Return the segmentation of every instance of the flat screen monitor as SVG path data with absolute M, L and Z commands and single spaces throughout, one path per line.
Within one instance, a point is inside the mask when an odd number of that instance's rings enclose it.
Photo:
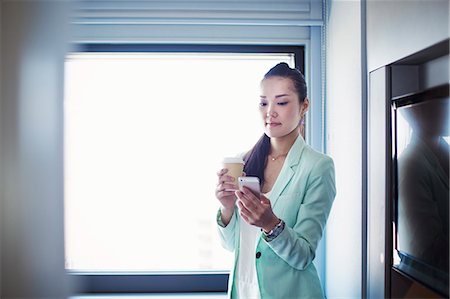
M 448 85 L 429 92 L 423 92 L 410 97 L 397 99 L 392 102 L 393 146 L 394 167 L 393 184 L 395 220 L 395 249 L 399 258 L 398 263 L 393 262 L 395 267 L 415 279 L 447 297 L 449 293 L 449 157 L 450 150 L 449 143 L 449 106 Z

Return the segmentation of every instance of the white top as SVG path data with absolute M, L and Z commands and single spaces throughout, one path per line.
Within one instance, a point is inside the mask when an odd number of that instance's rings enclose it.
M 256 270 L 256 249 L 257 243 L 262 233 L 260 228 L 249 224 L 242 218 L 240 220 L 240 247 L 238 260 L 235 272 L 235 285 L 237 298 L 250 299 L 261 299 Z M 270 193 L 269 192 L 264 195 L 268 197 Z
M 241 218 L 240 221 L 240 247 L 237 265 L 235 272 L 235 283 L 237 298 L 252 299 L 259 299 L 260 295 L 256 269 L 256 243 L 261 234 L 260 228 L 250 225 Z

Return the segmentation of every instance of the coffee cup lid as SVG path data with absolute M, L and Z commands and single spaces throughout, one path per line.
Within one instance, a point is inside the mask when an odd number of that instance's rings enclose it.
M 238 157 L 227 157 L 223 159 L 223 163 L 225 164 L 228 163 L 239 163 L 243 164 L 244 162 L 242 158 Z

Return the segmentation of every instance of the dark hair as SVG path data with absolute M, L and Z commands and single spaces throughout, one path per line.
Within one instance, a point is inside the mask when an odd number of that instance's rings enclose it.
M 259 178 L 262 186 L 264 182 L 264 170 L 266 166 L 266 159 L 269 153 L 270 147 L 270 137 L 264 134 L 258 141 L 250 152 L 246 155 L 245 160 L 244 172 L 245 172 L 247 176 L 255 176 Z M 298 69 L 289 67 L 287 63 L 279 63 L 269 70 L 264 76 L 263 80 L 272 77 L 277 77 L 275 76 L 291 79 L 298 96 L 300 103 L 303 103 L 307 95 L 307 86 L 303 74 Z
M 269 70 L 264 76 L 263 80 L 268 78 L 277 76 L 291 79 L 294 85 L 295 90 L 301 103 L 303 102 L 307 95 L 307 89 L 306 82 L 304 76 L 298 69 L 294 68 L 290 68 L 287 63 L 279 63 Z

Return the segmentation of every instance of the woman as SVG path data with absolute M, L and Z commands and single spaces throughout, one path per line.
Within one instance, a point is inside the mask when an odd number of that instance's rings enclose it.
M 271 69 L 264 77 L 261 83 L 260 113 L 265 133 L 252 149 L 244 156 L 245 164 L 244 171 L 246 175 L 259 177 L 261 184 L 261 194 L 258 199 L 248 188 L 243 191 L 224 191 L 237 188 L 233 178 L 227 175 L 227 169 L 223 169 L 218 172 L 218 183 L 215 195 L 221 204 L 217 219 L 222 245 L 227 249 L 235 252 L 235 262 L 229 278 L 229 297 L 234 298 L 323 298 L 322 288 L 313 261 L 318 243 L 321 238 L 335 195 L 334 166 L 331 158 L 315 151 L 306 144 L 300 133 L 303 120 L 309 105 L 304 77 L 298 70 L 292 69 L 285 63 L 280 63 Z

